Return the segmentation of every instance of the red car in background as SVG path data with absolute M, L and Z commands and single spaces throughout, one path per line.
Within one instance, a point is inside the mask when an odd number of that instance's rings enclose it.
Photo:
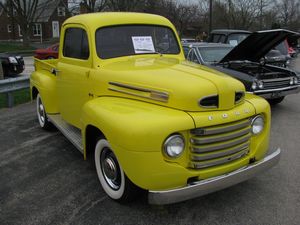
M 37 49 L 35 52 L 35 58 L 42 59 L 57 59 L 58 57 L 59 44 L 58 43 L 53 45 L 52 45 L 49 47 L 45 49 Z

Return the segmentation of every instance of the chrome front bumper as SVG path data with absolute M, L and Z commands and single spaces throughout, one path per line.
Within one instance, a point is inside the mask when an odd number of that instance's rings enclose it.
M 200 196 L 226 188 L 249 179 L 258 174 L 274 166 L 279 162 L 281 150 L 279 148 L 274 152 L 267 156 L 262 160 L 256 163 L 254 163 L 240 169 L 224 175 L 196 182 L 185 187 L 181 188 L 163 191 L 149 191 L 148 198 L 149 203 L 158 205 L 169 204 L 183 201 Z
M 252 93 L 264 98 L 269 99 L 277 98 L 292 94 L 295 94 L 300 92 L 300 85 L 293 87 L 288 87 L 275 89 L 263 90 L 259 90 L 252 92 L 248 92 L 251 93 Z

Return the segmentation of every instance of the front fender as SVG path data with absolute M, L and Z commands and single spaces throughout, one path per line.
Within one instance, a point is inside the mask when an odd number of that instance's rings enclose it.
M 102 132 L 109 142 L 117 158 L 126 174 L 132 182 L 141 187 L 147 189 L 152 188 L 165 187 L 169 185 L 174 186 L 182 185 L 182 182 L 186 182 L 186 169 L 175 162 L 167 162 L 162 152 L 163 143 L 170 134 L 179 132 L 184 135 L 186 131 L 194 128 L 194 123 L 192 118 L 186 113 L 182 111 L 130 99 L 114 97 L 100 97 L 86 103 L 83 108 L 82 117 L 83 137 L 85 137 L 85 131 L 88 125 L 96 127 Z M 172 175 L 170 179 L 165 179 L 166 174 Z M 185 156 L 181 159 L 186 161 Z M 86 148 L 83 153 L 86 155 Z M 181 180 L 177 178 L 181 176 Z M 146 174 L 148 178 L 145 178 Z
M 83 106 L 82 119 L 83 126 L 85 129 L 88 125 L 92 125 L 101 130 L 112 146 L 116 147 L 121 146 L 129 151 L 148 152 L 154 152 L 161 151 L 163 141 L 171 134 L 175 132 L 180 132 L 194 128 L 194 123 L 192 118 L 186 113 L 182 111 L 130 99 L 114 97 L 99 97 L 88 102 Z

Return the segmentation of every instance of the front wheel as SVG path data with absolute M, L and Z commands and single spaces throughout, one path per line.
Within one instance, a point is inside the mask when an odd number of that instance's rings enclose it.
M 272 99 L 268 99 L 268 101 L 271 105 L 275 105 L 278 104 L 284 100 L 284 96 L 281 97 Z
M 36 103 L 36 107 L 38 120 L 40 125 L 43 129 L 47 130 L 51 129 L 52 125 L 48 120 L 44 105 L 43 104 L 39 93 L 37 96 Z
M 141 190 L 128 179 L 111 148 L 107 140 L 101 138 L 97 143 L 95 149 L 95 164 L 98 177 L 102 187 L 108 196 L 113 199 L 120 202 L 128 202 L 133 200 L 137 197 Z

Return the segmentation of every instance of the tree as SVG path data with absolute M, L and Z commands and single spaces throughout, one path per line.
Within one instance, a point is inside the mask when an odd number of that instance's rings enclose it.
M 48 3 L 50 3 L 50 0 L 8 0 L 4 3 L 0 1 L 0 6 L 18 23 L 22 32 L 23 38 L 23 45 L 28 46 L 30 37 L 31 29 L 30 25 L 37 21 L 41 16 L 44 12 L 47 7 Z
M 143 11 L 143 10 L 145 6 L 146 1 L 144 0 L 107 0 L 107 3 L 109 10 L 114 11 Z
M 278 18 L 283 27 L 292 29 L 294 28 L 295 29 L 300 28 L 299 20 L 300 18 L 300 4 L 299 0 L 283 0 L 279 1 L 277 0 L 275 4 L 276 8 L 277 8 Z
M 88 13 L 95 12 L 99 12 L 104 10 L 107 6 L 108 0 L 84 0 L 79 4 L 82 4 L 84 6 Z

